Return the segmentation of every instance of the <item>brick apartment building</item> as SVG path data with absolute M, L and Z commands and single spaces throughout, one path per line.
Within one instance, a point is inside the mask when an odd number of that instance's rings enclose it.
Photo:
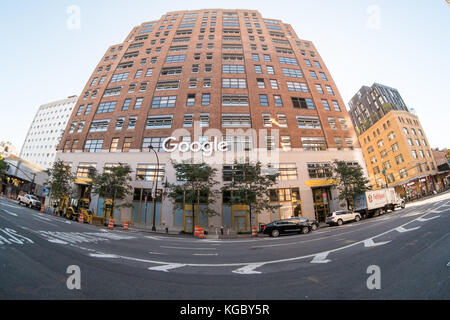
M 227 142 L 229 152 L 245 154 L 257 148 L 279 153 L 279 158 L 270 165 L 281 173 L 277 186 L 271 193 L 271 202 L 280 205 L 279 212 L 259 215 L 252 224 L 293 216 L 301 206 L 300 215 L 324 221 L 327 212 L 341 208 L 331 177 L 330 164 L 335 159 L 358 163 L 365 167 L 360 145 L 343 101 L 329 71 L 313 43 L 299 38 L 291 26 L 279 20 L 263 18 L 259 12 L 252 10 L 209 9 L 205 10 L 169 12 L 156 21 L 146 22 L 134 28 L 123 42 L 109 47 L 88 81 L 70 119 L 58 149 L 58 159 L 66 162 L 78 176 L 77 184 L 83 186 L 90 166 L 100 171 L 117 163 L 128 163 L 133 170 L 134 205 L 132 209 L 122 209 L 114 214 L 117 221 L 130 221 L 135 224 L 150 224 L 153 201 L 151 192 L 157 177 L 161 187 L 163 181 L 175 182 L 175 173 L 170 161 L 173 154 L 163 150 L 162 142 L 175 135 L 180 142 L 210 142 L 214 137 Z M 249 220 L 247 210 L 241 206 L 232 206 L 219 199 L 213 209 L 221 214 L 213 217 L 200 216 L 195 223 L 210 228 L 223 226 L 238 231 L 248 230 Z M 192 230 L 192 214 L 189 207 L 177 209 L 166 199 L 158 197 L 155 201 L 157 208 L 156 223 L 159 228 L 165 226 L 177 230 Z M 219 171 L 217 178 L 219 184 L 225 183 L 233 169 L 233 161 L 223 160 L 212 163 Z M 102 217 L 104 200 L 92 196 L 91 208 Z M 156 159 L 149 146 L 158 151 L 161 165 L 158 169 Z M 232 130 L 254 130 L 251 136 Z

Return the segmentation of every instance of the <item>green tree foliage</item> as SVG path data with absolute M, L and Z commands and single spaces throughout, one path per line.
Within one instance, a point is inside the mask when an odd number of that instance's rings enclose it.
M 55 161 L 50 169 L 46 170 L 46 172 L 49 177 L 48 181 L 43 184 L 50 189 L 50 193 L 51 197 L 60 201 L 66 197 L 70 197 L 73 191 L 72 186 L 75 178 L 71 171 L 69 166 L 65 165 L 63 161 Z
M 233 173 L 233 178 L 231 183 L 226 185 L 222 188 L 222 192 L 230 192 L 231 196 L 230 200 L 231 204 L 238 204 L 248 206 L 250 223 L 250 229 L 252 226 L 252 214 L 256 215 L 268 210 L 272 211 L 276 208 L 270 205 L 269 192 L 269 188 L 275 184 L 279 173 L 271 174 L 262 174 L 262 166 L 260 162 L 254 164 L 250 163 L 235 163 Z
M 366 191 L 371 189 L 368 185 L 370 181 L 364 176 L 363 169 L 359 164 L 350 164 L 344 161 L 335 161 L 333 164 L 333 177 L 337 182 L 337 187 L 340 192 L 339 199 L 341 200 L 345 200 L 347 204 L 347 208 L 350 209 L 350 205 L 353 201 L 353 197 Z
M 113 215 L 116 207 L 131 207 L 132 203 L 122 203 L 117 206 L 116 201 L 123 200 L 133 192 L 133 188 L 130 184 L 132 180 L 131 173 L 132 171 L 129 165 L 118 164 L 118 166 L 110 168 L 105 172 L 99 174 L 95 168 L 90 169 L 88 177 L 90 178 L 89 185 L 93 194 L 96 194 L 105 199 L 111 199 L 112 211 Z
M 192 227 L 194 230 L 196 218 L 202 213 L 212 216 L 217 215 L 217 212 L 210 208 L 211 204 L 215 203 L 219 191 L 216 189 L 217 183 L 214 178 L 217 172 L 217 170 L 204 163 L 194 164 L 186 162 L 178 163 L 173 162 L 172 164 L 175 170 L 178 183 L 171 184 L 166 182 L 165 186 L 167 189 L 167 196 L 173 201 L 176 206 L 180 206 L 191 205 L 193 216 L 193 223 Z M 200 210 L 200 204 L 206 205 L 206 209 Z M 196 204 L 199 211 L 196 216 L 195 208 Z

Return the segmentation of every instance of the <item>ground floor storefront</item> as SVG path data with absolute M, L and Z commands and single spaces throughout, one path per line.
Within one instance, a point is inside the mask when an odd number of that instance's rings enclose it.
M 339 194 L 331 177 L 330 159 L 359 163 L 365 169 L 363 157 L 360 150 L 341 150 L 313 151 L 295 150 L 281 154 L 278 162 L 271 162 L 270 166 L 277 169 L 280 175 L 276 185 L 270 188 L 268 198 L 273 209 L 257 214 L 251 213 L 246 205 L 230 204 L 229 194 L 218 192 L 215 197 L 215 202 L 208 206 L 201 203 L 173 203 L 164 188 L 165 182 L 176 183 L 176 173 L 171 163 L 170 153 L 159 153 L 159 168 L 151 153 L 145 152 L 113 153 L 59 153 L 57 159 L 65 162 L 79 179 L 86 178 L 87 168 L 93 167 L 100 171 L 117 163 L 128 164 L 133 171 L 132 192 L 122 203 L 129 203 L 129 207 L 116 208 L 112 214 L 111 199 L 104 199 L 90 194 L 90 208 L 96 216 L 105 218 L 112 217 L 118 225 L 127 222 L 137 227 L 155 227 L 160 230 L 192 232 L 194 225 L 202 226 L 209 232 L 219 232 L 223 229 L 225 233 L 250 232 L 252 226 L 257 226 L 281 219 L 293 217 L 304 217 L 324 222 L 328 213 L 345 208 L 346 204 L 339 200 Z M 216 163 L 210 165 L 217 170 L 216 180 L 218 189 L 226 183 L 229 171 L 234 169 L 232 163 Z M 154 199 L 156 183 L 158 178 L 158 190 Z
M 426 175 L 414 178 L 400 184 L 394 186 L 397 193 L 401 195 L 405 200 L 410 201 L 418 199 L 432 195 L 446 190 L 450 187 L 449 174 L 447 173 L 438 173 L 431 175 Z

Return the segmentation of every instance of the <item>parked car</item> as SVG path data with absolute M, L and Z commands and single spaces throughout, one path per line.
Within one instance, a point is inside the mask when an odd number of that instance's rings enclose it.
M 336 225 L 340 226 L 346 222 L 356 221 L 357 222 L 361 220 L 361 216 L 359 213 L 350 211 L 343 210 L 339 210 L 328 214 L 330 215 L 327 216 L 326 223 L 329 225 Z
M 299 219 L 299 220 L 307 222 L 311 227 L 312 229 L 312 231 L 316 231 L 320 226 L 319 222 L 318 222 L 315 220 L 311 220 L 307 218 L 301 217 L 297 217 L 299 218 L 291 218 L 294 219 Z
M 24 204 L 28 207 L 33 208 L 40 210 L 42 205 L 38 198 L 36 196 L 28 194 L 27 194 L 23 196 L 18 196 L 19 205 L 20 204 Z
M 298 218 L 292 218 L 290 219 L 278 220 L 262 226 L 261 229 L 261 233 L 266 234 L 272 237 L 277 237 L 281 234 L 286 234 L 299 233 L 306 234 L 311 232 L 312 228 L 310 224 Z

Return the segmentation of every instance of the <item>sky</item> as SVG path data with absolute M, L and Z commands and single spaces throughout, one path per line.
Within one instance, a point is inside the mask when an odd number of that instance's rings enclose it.
M 266 18 L 279 19 L 292 25 L 299 37 L 313 42 L 327 66 L 347 106 L 349 101 L 364 84 L 370 86 L 376 82 L 398 89 L 405 103 L 417 113 L 432 147 L 450 148 L 448 129 L 450 122 L 450 6 L 443 0 L 422 1 L 400 0 L 290 0 L 238 0 L 217 1 L 213 0 L 178 1 L 130 0 L 0 0 L 0 34 L 2 43 L 0 54 L 3 75 L 0 79 L 0 141 L 10 141 L 20 151 L 29 128 L 40 105 L 74 95 L 80 95 L 94 69 L 109 46 L 123 42 L 133 27 L 147 21 L 156 20 L 169 11 L 214 8 L 243 9 L 258 10 Z

